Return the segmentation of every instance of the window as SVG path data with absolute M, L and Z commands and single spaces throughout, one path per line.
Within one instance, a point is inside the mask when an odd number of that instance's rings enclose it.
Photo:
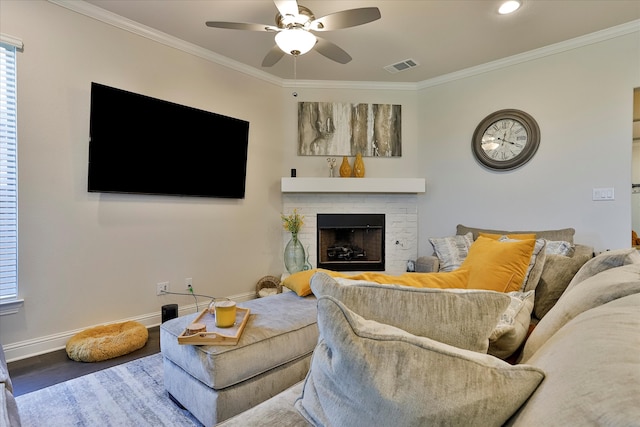
M 17 310 L 17 271 L 18 224 L 17 215 L 17 109 L 16 54 L 17 48 L 22 48 L 22 43 L 8 37 L 3 34 L 0 39 L 0 303 L 2 307 L 1 314 Z

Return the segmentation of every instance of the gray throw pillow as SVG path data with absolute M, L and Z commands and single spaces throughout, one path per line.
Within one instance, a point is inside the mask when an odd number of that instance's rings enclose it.
M 398 328 L 363 318 L 332 297 L 325 296 L 318 299 L 318 326 L 322 337 L 314 351 L 310 370 L 305 380 L 303 392 L 294 405 L 306 420 L 316 426 L 402 426 L 439 425 L 472 427 L 500 426 L 517 410 L 536 389 L 545 376 L 542 370 L 528 365 L 512 365 L 492 356 L 457 348 L 428 338 L 416 336 Z
M 542 319 L 547 312 L 553 307 L 565 290 L 574 276 L 579 270 L 591 257 L 584 255 L 577 255 L 573 257 L 558 255 L 547 254 L 543 271 L 535 291 L 534 316 L 538 319 Z
M 312 277 L 311 286 L 315 297 L 331 296 L 342 302 L 364 318 L 395 326 L 415 335 L 427 337 L 461 348 L 486 353 L 489 345 L 489 338 L 499 319 L 509 306 L 511 299 L 507 294 L 483 290 L 472 290 L 417 288 L 357 281 L 341 280 L 341 283 L 353 283 L 348 285 L 342 285 L 326 273 L 318 272 Z
M 439 271 L 444 272 L 450 272 L 460 267 L 460 266 L 467 256 L 470 247 L 473 242 L 473 238 L 471 233 L 467 233 L 466 235 L 460 235 L 438 238 L 429 238 L 429 240 L 439 261 Z
M 566 290 L 552 309 L 538 323 L 528 339 L 521 356 L 520 360 L 526 363 L 536 352 L 539 348 L 567 323 L 581 313 L 622 297 L 633 294 L 640 293 L 640 264 L 630 264 L 604 271 L 576 284 L 574 288 Z

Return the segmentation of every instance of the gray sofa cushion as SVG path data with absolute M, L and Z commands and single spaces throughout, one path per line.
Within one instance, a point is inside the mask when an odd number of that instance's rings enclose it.
M 604 271 L 581 282 L 571 289 L 567 289 L 555 305 L 538 324 L 527 340 L 522 353 L 520 360 L 527 363 L 540 347 L 572 319 L 583 312 L 611 301 L 632 294 L 640 293 L 640 264 L 630 264 Z
M 419 288 L 352 281 L 342 279 L 340 283 L 353 283 L 344 286 L 325 273 L 319 272 L 312 277 L 311 286 L 316 297 L 331 296 L 339 300 L 363 317 L 403 329 L 412 334 L 429 338 L 462 348 L 486 353 L 489 345 L 489 337 L 496 326 L 500 317 L 508 308 L 511 298 L 506 294 L 491 291 L 477 290 L 450 290 Z
M 566 241 L 572 244 L 574 243 L 575 228 L 568 228 L 553 230 L 540 230 L 534 231 L 528 230 L 524 231 L 514 230 L 499 230 L 468 227 L 461 224 L 458 224 L 456 228 L 456 234 L 463 235 L 471 232 L 475 241 L 480 233 L 498 234 L 502 235 L 511 234 L 535 234 L 537 239 L 538 238 L 555 241 Z
M 534 426 L 637 426 L 640 419 L 640 361 L 638 335 L 640 328 L 640 294 L 634 294 L 613 301 L 579 314 L 565 325 L 526 362 L 545 370 L 546 378 L 517 414 L 506 425 L 527 427 Z
M 298 411 L 294 406 L 295 402 L 301 395 L 304 383 L 305 382 L 301 381 L 270 399 L 257 405 L 250 409 L 238 415 L 216 424 L 216 427 L 240 427 L 259 426 L 290 427 L 308 427 L 310 424 Z
M 635 248 L 625 248 L 601 253 L 584 264 L 572 279 L 567 287 L 567 291 L 574 287 L 583 281 L 603 271 L 616 267 L 629 264 L 640 263 L 640 255 Z
M 540 369 L 524 365 L 513 366 L 494 357 L 454 347 L 428 338 L 416 336 L 398 328 L 362 318 L 333 297 L 326 296 L 318 298 L 318 324 L 321 338 L 314 352 L 310 371 L 305 381 L 302 395 L 294 405 L 308 421 L 317 426 L 370 426 L 451 425 L 478 426 L 501 425 L 518 409 L 545 377 Z

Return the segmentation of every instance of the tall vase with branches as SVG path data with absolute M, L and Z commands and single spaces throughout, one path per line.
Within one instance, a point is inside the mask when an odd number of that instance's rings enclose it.
M 284 263 L 287 270 L 290 274 L 304 270 L 306 261 L 305 252 L 303 245 L 298 238 L 298 234 L 304 222 L 304 216 L 300 215 L 296 209 L 294 209 L 293 213 L 287 216 L 282 213 L 281 217 L 283 224 L 283 228 L 291 233 L 291 238 L 285 247 L 284 256 Z

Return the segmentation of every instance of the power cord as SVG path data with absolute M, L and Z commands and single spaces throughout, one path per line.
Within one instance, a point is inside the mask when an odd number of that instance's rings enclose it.
M 189 292 L 187 293 L 181 293 L 165 291 L 162 291 L 160 295 L 168 294 L 169 295 L 178 295 L 187 296 L 192 295 L 194 298 L 196 306 L 196 313 L 200 312 L 199 311 L 198 302 L 197 297 L 209 298 L 212 302 L 215 300 L 223 299 L 226 300 L 230 300 L 229 298 L 225 297 L 213 297 L 208 295 L 196 294 L 193 289 L 192 285 L 188 285 L 188 288 Z

